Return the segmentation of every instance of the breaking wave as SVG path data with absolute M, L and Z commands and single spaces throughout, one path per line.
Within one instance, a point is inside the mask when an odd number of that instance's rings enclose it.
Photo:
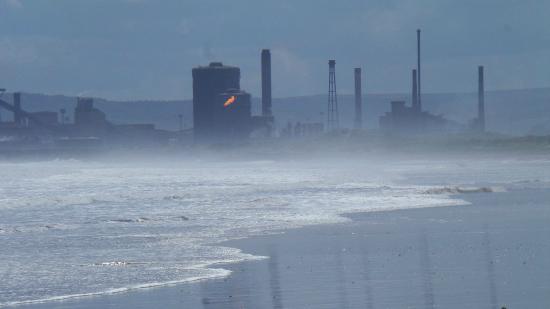
M 425 194 L 457 194 L 480 193 L 486 193 L 501 192 L 505 192 L 505 189 L 500 187 L 471 187 L 449 186 L 444 187 L 431 188 L 424 191 Z

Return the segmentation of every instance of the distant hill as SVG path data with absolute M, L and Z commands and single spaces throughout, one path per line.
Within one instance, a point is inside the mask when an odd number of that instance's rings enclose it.
M 495 91 L 486 92 L 487 129 L 493 131 L 513 135 L 536 134 L 550 134 L 550 88 Z M 174 130 L 178 128 L 178 114 L 183 114 L 186 127 L 192 126 L 192 104 L 191 100 L 171 101 L 154 100 L 146 101 L 111 101 L 103 99 L 95 99 L 96 106 L 107 113 L 108 119 L 115 123 L 154 123 L 158 128 Z M 273 111 L 279 127 L 285 126 L 287 122 L 325 122 L 327 95 L 302 96 L 301 97 L 277 98 L 273 99 Z M 449 119 L 465 124 L 477 115 L 477 93 L 440 93 L 440 94 L 423 94 L 423 108 L 435 114 L 442 114 Z M 44 110 L 57 111 L 62 108 L 66 109 L 71 120 L 76 98 L 60 95 L 49 95 L 25 93 L 21 96 L 23 108 L 29 111 L 40 111 Z M 410 105 L 409 94 L 370 94 L 364 96 L 364 106 L 365 128 L 378 128 L 378 117 L 389 110 L 389 103 L 393 100 L 405 100 Z M 342 127 L 351 127 L 353 123 L 353 95 L 339 95 L 340 122 Z M 253 98 L 253 115 L 260 112 L 259 99 Z M 6 111 L 0 111 L 3 119 L 11 119 L 12 115 Z M 4 100 L 11 102 L 11 94 L 4 94 Z

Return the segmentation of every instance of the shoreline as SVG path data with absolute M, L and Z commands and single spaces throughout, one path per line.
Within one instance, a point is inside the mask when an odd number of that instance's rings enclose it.
M 0 304 L 0 308 L 47 308 L 51 305 L 58 307 L 56 304 L 70 303 L 91 300 L 98 298 L 117 296 L 151 290 L 178 287 L 176 286 L 198 284 L 215 280 L 223 280 L 232 275 L 233 271 L 231 270 L 240 264 L 254 262 L 269 259 L 269 256 L 252 254 L 252 258 L 238 261 L 220 262 L 210 264 L 199 268 L 227 271 L 225 275 L 204 278 L 200 277 L 189 278 L 170 282 L 150 283 L 139 284 L 134 286 L 115 288 L 105 291 L 94 292 L 79 294 L 55 296 L 43 299 L 9 302 L 4 304 Z M 352 222 L 355 215 L 383 212 L 388 213 L 410 210 L 437 208 L 458 207 L 466 206 L 470 203 L 457 197 L 460 194 L 447 192 L 448 199 L 458 202 L 438 205 L 419 206 L 408 208 L 387 209 L 383 210 L 375 209 L 370 211 L 348 212 L 337 215 L 347 222 L 317 223 L 272 230 L 263 232 L 259 235 L 253 235 L 235 239 L 225 240 L 218 243 L 207 244 L 207 246 L 224 247 L 241 250 L 245 255 L 250 253 L 240 248 L 239 244 L 255 238 L 272 237 L 285 234 L 292 231 L 311 228 L 328 228 L 345 224 Z
M 200 268 L 215 270 L 222 270 L 227 272 L 227 274 L 213 277 L 194 277 L 170 282 L 150 283 L 139 284 L 134 286 L 118 288 L 113 288 L 112 290 L 86 293 L 80 294 L 55 296 L 44 299 L 31 300 L 0 304 L 0 308 L 24 308 L 44 305 L 36 308 L 48 308 L 47 305 L 52 304 L 68 302 L 76 302 L 83 300 L 105 297 L 116 296 L 131 293 L 137 293 L 142 291 L 176 287 L 181 285 L 198 284 L 204 281 L 219 280 L 223 280 L 232 275 L 233 271 L 231 269 L 242 263 L 247 263 L 265 260 L 271 258 L 267 256 L 251 254 L 253 258 L 243 260 L 212 263 Z M 259 235 L 253 235 L 235 239 L 225 240 L 218 243 L 207 244 L 207 246 L 224 247 L 241 250 L 244 254 L 250 254 L 241 249 L 239 244 L 251 239 L 283 235 L 288 232 L 304 229 L 313 228 L 328 228 L 332 226 L 339 226 L 354 221 L 354 216 L 380 212 L 387 213 L 425 209 L 447 207 L 461 207 L 470 205 L 468 201 L 455 197 L 463 193 L 446 193 L 450 194 L 449 199 L 459 201 L 455 204 L 419 206 L 410 208 L 403 208 L 354 212 L 342 213 L 337 216 L 349 220 L 345 222 L 323 223 L 315 223 L 310 225 L 298 226 L 266 231 Z
M 353 255 L 353 260 L 365 255 L 369 256 L 367 264 L 388 264 L 379 269 L 374 267 L 369 280 L 376 283 L 374 289 L 387 285 L 402 283 L 419 280 L 398 280 L 400 272 L 391 268 L 429 268 L 440 262 L 436 254 L 422 254 L 415 249 L 445 247 L 454 234 L 460 235 L 458 242 L 468 248 L 468 239 L 474 237 L 479 248 L 470 252 L 482 260 L 493 260 L 495 253 L 507 252 L 492 242 L 492 249 L 482 248 L 487 239 L 500 238 L 506 231 L 490 222 L 494 220 L 507 224 L 515 220 L 514 216 L 494 217 L 495 206 L 486 206 L 482 202 L 502 202 L 508 200 L 506 192 L 496 193 L 473 193 L 454 196 L 472 203 L 468 206 L 450 207 L 441 207 L 347 214 L 352 221 L 344 223 L 308 226 L 279 233 L 223 242 L 219 245 L 233 247 L 254 255 L 269 255 L 271 259 L 216 264 L 232 272 L 228 277 L 147 289 L 127 291 L 123 293 L 20 306 L 13 308 L 88 308 L 112 306 L 123 308 L 179 307 L 228 308 L 235 307 L 239 304 L 249 304 L 243 308 L 281 308 L 273 298 L 266 297 L 271 285 L 279 286 L 281 297 L 293 307 L 308 305 L 307 298 L 312 301 L 331 291 L 323 291 L 323 285 L 334 286 L 339 284 L 345 287 L 340 293 L 347 294 L 331 297 L 333 301 L 339 297 L 341 302 L 348 299 L 347 308 L 354 308 L 368 303 L 355 299 L 357 292 L 353 282 L 365 282 L 366 278 L 352 278 L 362 270 L 348 271 L 357 267 L 356 263 L 350 263 L 348 255 Z M 492 273 L 494 286 L 477 287 L 480 293 L 470 290 L 479 304 L 480 299 L 488 300 L 485 306 L 511 304 L 519 301 L 506 296 L 506 302 L 499 300 L 495 291 L 503 288 L 500 267 L 492 262 L 481 262 L 473 259 L 471 267 L 481 273 Z M 328 279 L 306 281 L 319 286 L 319 293 L 310 291 L 305 284 L 297 286 L 309 297 L 297 297 L 285 286 L 310 274 L 297 266 L 304 266 L 327 265 L 327 269 L 334 272 Z M 438 290 L 445 286 L 436 275 L 431 280 L 422 280 L 421 286 L 412 284 L 408 289 L 417 291 L 401 299 L 403 305 L 420 294 L 423 289 L 431 290 L 432 304 L 441 302 Z M 545 288 L 543 281 L 541 286 L 533 289 L 531 308 L 542 308 L 550 303 L 550 298 L 540 295 L 550 291 L 550 287 Z M 550 214 L 546 209 L 531 205 L 532 209 L 523 215 L 531 221 L 543 222 Z M 530 199 L 543 201 L 550 196 L 550 190 L 526 190 L 524 197 L 534 192 L 541 195 Z M 448 221 L 458 216 L 464 216 L 476 222 L 476 229 L 469 230 L 466 223 Z M 527 247 L 550 257 L 550 245 L 543 243 L 541 248 Z M 407 249 L 411 242 L 403 242 L 410 235 L 416 234 L 414 249 Z M 392 293 L 387 288 L 376 293 L 371 286 L 371 297 Z M 364 246 L 354 240 L 361 235 L 370 242 L 370 246 Z M 549 229 L 530 222 L 535 237 L 539 228 Z M 467 266 L 463 271 L 463 276 L 476 276 Z M 379 272 L 394 280 L 378 281 Z M 512 203 L 505 208 L 512 213 L 517 211 Z M 340 265 L 343 271 L 334 271 L 332 264 Z M 400 258 L 406 256 L 418 261 L 414 263 Z M 430 307 L 419 304 L 420 299 L 416 299 L 416 304 L 419 308 Z M 314 244 L 325 241 L 325 249 Z M 456 248 L 452 248 L 456 254 L 465 254 Z M 342 251 L 337 249 L 339 244 L 348 249 Z M 384 240 L 396 238 L 397 242 L 384 242 Z M 305 247 L 300 260 L 298 252 Z M 486 274 L 480 279 L 474 281 L 486 281 Z M 518 291 L 526 292 L 525 288 L 517 287 Z M 400 249 L 389 248 L 394 243 Z M 538 276 L 544 276 L 545 271 L 539 271 Z M 419 274 L 423 271 L 416 270 L 411 274 Z M 420 227 L 424 231 L 422 236 L 418 232 Z M 399 308 L 388 303 L 389 308 Z M 338 280 L 338 273 L 345 277 Z M 450 229 L 444 225 L 453 223 Z M 373 302 L 368 308 L 376 308 Z M 544 262 L 539 259 L 538 263 L 544 266 Z M 490 223 L 481 223 L 480 218 Z M 506 249 L 510 251 L 513 246 L 509 245 Z M 514 290 L 504 286 L 508 292 Z M 371 247 L 378 249 L 371 253 Z M 319 269 L 320 274 L 327 270 Z M 432 228 L 439 232 L 434 234 Z M 521 237 L 515 240 L 521 242 Z

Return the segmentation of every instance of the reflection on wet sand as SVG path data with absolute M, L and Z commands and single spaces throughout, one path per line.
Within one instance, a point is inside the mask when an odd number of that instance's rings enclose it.
M 335 267 L 333 267 L 334 271 L 336 272 L 334 276 L 336 280 L 335 285 L 336 283 L 337 292 L 338 296 L 337 296 L 339 308 L 346 309 L 350 308 L 348 301 L 347 287 L 346 276 L 346 271 L 345 266 L 343 260 L 343 253 L 345 248 L 341 246 L 337 246 L 341 248 L 336 248 L 335 261 Z
M 360 254 L 361 252 L 361 258 L 363 269 L 362 275 L 362 279 L 364 284 L 365 298 L 365 304 L 367 309 L 374 309 L 374 304 L 371 285 L 372 285 L 370 273 L 370 265 L 368 251 L 368 244 L 365 242 L 365 246 L 361 247 Z
M 279 270 L 277 248 L 275 247 L 270 247 L 269 251 L 271 252 L 269 262 L 268 260 L 269 278 L 270 294 L 271 296 L 273 309 L 280 309 L 284 308 L 279 276 Z
M 425 308 L 430 309 L 435 308 L 434 293 L 433 289 L 432 268 L 432 264 L 429 249 L 428 237 L 425 230 L 421 230 L 420 235 L 419 249 L 420 259 L 420 266 L 421 270 L 420 274 L 422 281 L 424 301 L 425 301 Z
M 487 222 L 483 226 L 483 243 L 485 254 L 485 259 L 487 267 L 487 274 L 489 287 L 489 291 L 490 309 L 497 309 L 499 308 L 497 296 L 496 284 L 494 259 L 491 247 L 490 239 Z
M 498 309 L 506 305 L 502 301 L 526 308 L 545 308 L 550 305 L 548 280 L 550 273 L 542 258 L 526 260 L 527 258 L 550 256 L 550 245 L 537 235 L 548 231 L 546 219 L 550 217 L 549 209 L 534 202 L 520 211 L 513 207 L 505 208 L 506 193 L 494 205 L 486 202 L 487 214 L 481 206 L 456 209 L 435 209 L 365 214 L 357 215 L 355 223 L 330 226 L 322 226 L 290 231 L 282 235 L 261 237 L 243 241 L 247 245 L 241 248 L 246 252 L 269 256 L 268 260 L 233 265 L 229 267 L 234 273 L 228 278 L 214 283 L 205 283 L 202 297 L 204 309 L 241 308 L 328 308 L 368 309 L 383 308 L 484 308 Z M 536 201 L 544 203 L 550 196 L 549 192 Z M 502 226 L 502 219 L 507 227 L 496 230 L 489 227 Z M 529 229 L 525 228 L 526 219 L 531 223 Z

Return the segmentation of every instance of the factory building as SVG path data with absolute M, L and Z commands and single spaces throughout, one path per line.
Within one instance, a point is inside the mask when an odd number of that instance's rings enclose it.
M 112 125 L 107 121 L 105 113 L 94 107 L 94 102 L 92 98 L 82 98 L 77 98 L 77 103 L 76 107 L 74 111 L 74 123 L 75 127 L 81 134 L 98 136 L 99 135 L 103 135 Z
M 391 102 L 391 110 L 379 118 L 380 129 L 385 133 L 402 134 L 440 133 L 455 130 L 454 125 L 440 115 L 434 115 L 426 111 L 422 111 L 419 101 L 418 92 L 418 87 L 417 70 L 413 70 L 412 79 L 411 106 L 406 106 L 406 102 L 401 100 Z
M 28 127 L 33 128 L 41 128 L 45 125 L 51 127 L 53 127 L 59 125 L 58 118 L 58 113 L 49 111 L 38 111 L 40 112 L 36 112 L 28 113 L 32 116 L 29 120 L 28 123 Z
M 412 81 L 411 104 L 409 108 L 404 101 L 391 101 L 391 111 L 380 117 L 379 122 L 380 127 L 383 132 L 395 134 L 410 134 L 433 133 L 438 133 L 447 132 L 454 129 L 452 124 L 440 115 L 434 115 L 428 112 L 422 110 L 421 83 L 421 51 L 420 29 L 417 30 L 417 68 L 412 70 Z
M 252 116 L 251 95 L 240 89 L 240 71 L 238 67 L 224 65 L 220 62 L 213 62 L 206 66 L 197 67 L 192 70 L 193 84 L 193 121 L 194 125 L 193 134 L 196 143 L 230 143 L 246 141 L 254 130 L 261 129 L 265 130 L 264 136 L 270 136 L 273 123 L 271 99 L 271 55 L 269 50 L 265 49 L 261 51 L 262 107 L 262 116 Z
M 443 132 L 449 131 L 450 127 L 448 121 L 440 115 L 434 115 L 424 111 L 419 111 L 413 106 L 410 107 L 406 105 L 405 101 L 391 101 L 391 111 L 380 117 L 379 124 L 382 131 L 386 133 L 401 134 L 413 134 Z
M 251 122 L 250 97 L 251 96 L 240 90 L 240 69 L 237 67 L 223 65 L 221 62 L 213 62 L 209 64 L 211 65 L 198 67 L 192 70 L 193 82 L 193 110 L 194 138 L 196 143 L 207 142 L 221 142 L 231 137 L 240 137 L 246 135 Z M 245 131 L 236 133 L 238 128 Z
M 251 102 L 251 95 L 243 91 L 230 89 L 227 92 L 219 94 L 216 102 L 222 107 L 218 116 L 217 131 L 217 137 L 227 141 L 241 141 L 247 139 L 251 131 L 252 127 Z

